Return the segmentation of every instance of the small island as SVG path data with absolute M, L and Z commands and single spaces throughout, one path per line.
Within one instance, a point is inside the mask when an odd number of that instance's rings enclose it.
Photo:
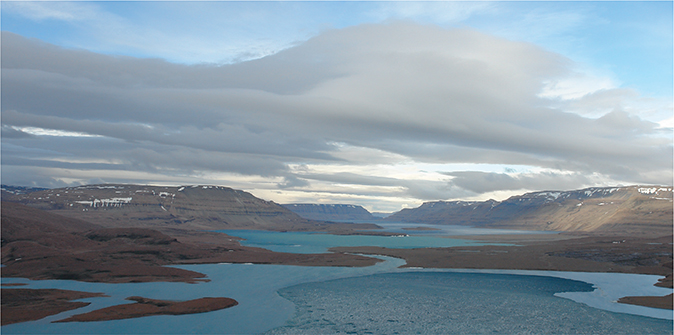
M 92 311 L 87 313 L 75 315 L 65 319 L 53 322 L 68 322 L 105 321 L 135 318 L 158 315 L 180 315 L 210 312 L 235 306 L 239 303 L 235 299 L 220 297 L 207 297 L 186 301 L 174 301 L 150 299 L 136 296 L 126 298 L 137 303 L 118 305 Z
M 83 307 L 88 306 L 90 302 L 76 302 L 71 300 L 75 300 L 94 297 L 104 297 L 108 296 L 101 293 L 94 293 L 55 289 L 2 289 L 0 293 L 2 296 L 2 303 L 1 324 L 4 325 L 29 321 L 38 320 L 48 316 Z M 7 283 L 2 286 L 10 286 Z

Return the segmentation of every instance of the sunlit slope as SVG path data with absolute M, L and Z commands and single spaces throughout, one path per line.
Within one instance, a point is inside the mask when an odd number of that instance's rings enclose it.
M 629 186 L 631 187 L 591 188 L 581 190 L 560 192 L 534 192 L 512 197 L 502 202 L 492 200 L 481 202 L 470 202 L 460 201 L 448 202 L 442 201 L 425 203 L 416 209 L 405 209 L 391 216 L 386 220 L 397 221 L 442 224 L 450 224 L 560 231 L 591 231 L 648 234 L 671 234 L 673 217 L 672 204 L 672 187 Z

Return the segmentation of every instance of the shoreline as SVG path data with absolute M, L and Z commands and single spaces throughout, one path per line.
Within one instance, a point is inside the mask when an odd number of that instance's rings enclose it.
M 5 325 L 37 320 L 63 312 L 77 309 L 88 306 L 90 302 L 85 302 L 73 301 L 87 298 L 98 297 L 107 297 L 102 293 L 96 293 L 79 291 L 56 289 L 40 289 L 20 288 L 4 289 L 0 289 L 2 297 L 2 316 L 0 324 Z M 25 286 L 23 285 L 10 285 L 4 284 L 1 286 Z
M 659 276 L 654 286 L 672 289 L 671 236 L 651 237 L 634 237 L 569 233 L 553 234 L 452 236 L 452 238 L 461 238 L 489 242 L 515 243 L 511 246 L 499 246 L 491 245 L 444 248 L 400 249 L 390 249 L 378 247 L 333 247 L 329 251 L 352 253 L 366 255 L 380 255 L 404 259 L 407 263 L 402 268 L 445 269 L 461 269 L 475 271 L 537 271 L 632 274 L 654 275 Z M 638 300 L 638 305 L 655 308 L 670 307 L 666 310 L 672 310 L 674 303 L 666 293 L 661 296 L 635 295 L 626 293 L 614 299 L 622 304 L 627 304 Z
M 93 276 L 80 281 L 115 283 L 175 281 L 190 283 L 209 280 L 201 273 L 175 268 L 170 265 L 239 263 L 315 266 L 366 267 L 382 261 L 366 255 L 388 256 L 406 260 L 403 270 L 418 267 L 429 269 L 464 269 L 474 271 L 565 271 L 569 272 L 649 274 L 668 277 L 660 282 L 660 286 L 672 288 L 671 261 L 668 268 L 659 263 L 665 258 L 657 256 L 667 249 L 671 237 L 643 238 L 608 236 L 592 236 L 570 233 L 548 234 L 450 236 L 454 238 L 460 238 L 486 242 L 507 242 L 515 245 L 503 246 L 497 245 L 467 246 L 443 248 L 391 249 L 376 247 L 338 247 L 329 249 L 329 254 L 297 254 L 273 252 L 265 249 L 240 246 L 240 239 L 223 233 L 170 229 L 165 231 L 166 237 L 189 248 L 184 250 L 194 253 L 191 259 L 174 258 L 163 262 L 153 262 L 134 268 L 123 262 L 102 276 Z M 32 266 L 26 268 L 29 276 L 15 276 L 34 280 L 47 279 L 78 279 L 74 278 L 44 278 L 44 271 L 33 271 L 37 269 L 43 270 L 51 260 L 47 258 L 41 261 L 33 261 Z M 641 296 L 634 298 L 627 293 L 615 299 L 625 298 L 622 302 L 638 301 L 641 306 L 660 307 L 664 305 L 662 297 L 648 298 Z M 27 260 L 15 260 L 3 269 L 3 277 L 7 278 L 7 270 L 20 270 Z M 624 260 L 624 255 L 634 254 L 635 249 L 645 253 L 645 257 Z M 599 248 L 602 252 L 583 252 Z M 94 319 L 102 314 L 94 314 L 88 317 Z M 165 237 L 153 237 L 164 242 Z M 3 291 L 11 288 L 3 284 Z M 117 229 L 111 236 L 119 234 Z M 160 243 L 160 249 L 166 247 Z
M 674 320 L 674 315 L 671 309 L 667 309 L 650 306 L 623 303 L 619 301 L 625 294 L 633 294 L 641 297 L 656 294 L 662 294 L 666 297 L 671 297 L 672 289 L 656 287 L 653 283 L 657 281 L 657 275 L 649 275 L 624 273 L 558 271 L 517 270 L 471 269 L 406 268 L 410 271 L 418 270 L 436 272 L 478 273 L 491 274 L 503 274 L 554 277 L 585 282 L 593 285 L 596 289 L 591 292 L 558 292 L 555 296 L 572 300 L 579 303 L 585 304 L 591 307 L 613 312 L 630 314 L 669 320 Z M 647 303 L 652 303 L 652 299 L 646 299 Z
M 134 301 L 136 303 L 117 305 L 95 310 L 90 312 L 71 316 L 65 319 L 54 321 L 55 323 L 74 322 L 82 322 L 103 321 L 118 320 L 159 315 L 178 315 L 202 313 L 210 312 L 232 307 L 238 305 L 237 301 L 231 298 L 215 297 L 207 297 L 185 301 L 175 301 L 152 299 L 135 296 L 124 299 Z

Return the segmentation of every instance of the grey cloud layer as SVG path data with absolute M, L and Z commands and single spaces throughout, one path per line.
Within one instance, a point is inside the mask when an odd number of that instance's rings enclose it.
M 351 164 L 346 156 L 337 157 L 335 143 L 382 150 L 420 162 L 516 164 L 572 171 L 577 174 L 600 173 L 610 179 L 638 183 L 671 183 L 672 139 L 658 135 L 657 124 L 640 119 L 613 105 L 607 115 L 595 119 L 553 108 L 553 102 L 537 97 L 546 82 L 568 75 L 571 61 L 530 44 L 503 40 L 468 30 L 445 30 L 430 26 L 396 23 L 381 25 L 366 25 L 326 32 L 302 44 L 261 59 L 224 66 L 178 65 L 159 60 L 101 55 L 81 50 L 68 50 L 5 32 L 2 37 L 2 101 L 3 145 L 45 150 L 55 154 L 31 159 L 104 158 L 119 160 L 123 169 L 185 174 L 217 171 L 285 178 L 282 187 L 308 187 L 303 175 L 294 175 L 286 164 L 309 163 Z M 454 174 L 454 183 L 437 185 L 386 180 L 408 190 L 408 196 L 448 198 L 463 194 L 522 188 L 523 184 L 558 187 L 548 175 L 532 176 L 541 182 L 506 179 L 492 183 L 494 176 L 479 174 Z M 46 128 L 101 135 L 105 138 L 57 138 L 41 142 L 8 126 Z M 29 158 L 12 149 L 2 154 L 12 164 L 30 164 Z M 312 180 L 331 181 L 334 177 L 313 175 Z M 587 99 L 592 104 L 606 105 L 597 99 Z M 50 165 L 43 161 L 35 166 Z

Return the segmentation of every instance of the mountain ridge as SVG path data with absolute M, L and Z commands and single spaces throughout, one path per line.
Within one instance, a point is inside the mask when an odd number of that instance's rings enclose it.
M 140 227 L 157 229 L 174 227 L 209 230 L 226 229 L 247 229 L 309 231 L 330 230 L 340 232 L 348 232 L 354 228 L 363 229 L 378 228 L 374 225 L 329 224 L 306 219 L 273 202 L 260 199 L 247 192 L 222 186 L 204 185 L 178 186 L 163 186 L 120 184 L 101 184 L 43 190 L 18 194 L 2 191 L 2 200 L 17 202 L 36 208 L 56 213 L 60 215 L 92 222 L 105 227 Z
M 623 187 L 596 187 L 567 191 L 549 191 L 531 192 L 511 197 L 503 201 L 488 200 L 484 201 L 443 201 L 427 202 L 414 209 L 404 209 L 386 218 L 387 221 L 417 222 L 422 223 L 468 225 L 482 227 L 492 227 L 534 230 L 601 232 L 616 230 L 633 233 L 672 233 L 672 186 L 643 186 L 637 185 Z
M 138 227 L 161 228 L 180 227 L 194 229 L 257 229 L 283 231 L 319 231 L 326 230 L 346 232 L 355 229 L 378 229 L 374 224 L 361 224 L 357 227 L 352 224 L 327 222 L 333 220 L 378 220 L 360 205 L 280 204 L 260 199 L 247 192 L 222 186 L 202 185 L 180 186 L 164 186 L 117 184 L 101 184 L 43 190 L 29 190 L 20 187 L 20 192 L 10 192 L 16 188 L 2 186 L 2 198 L 108 227 Z M 672 186 L 636 186 L 618 187 L 594 187 L 577 190 L 529 192 L 500 201 L 439 201 L 427 202 L 416 208 L 404 209 L 389 216 L 383 221 L 462 225 L 496 228 L 582 232 L 617 232 L 631 234 L 672 234 Z M 300 213 L 292 212 L 288 207 Z
M 313 220 L 326 221 L 342 220 L 347 221 L 359 220 L 370 221 L 378 219 L 360 205 L 344 204 L 318 204 L 303 203 L 299 204 L 283 204 L 282 206 L 304 218 Z

